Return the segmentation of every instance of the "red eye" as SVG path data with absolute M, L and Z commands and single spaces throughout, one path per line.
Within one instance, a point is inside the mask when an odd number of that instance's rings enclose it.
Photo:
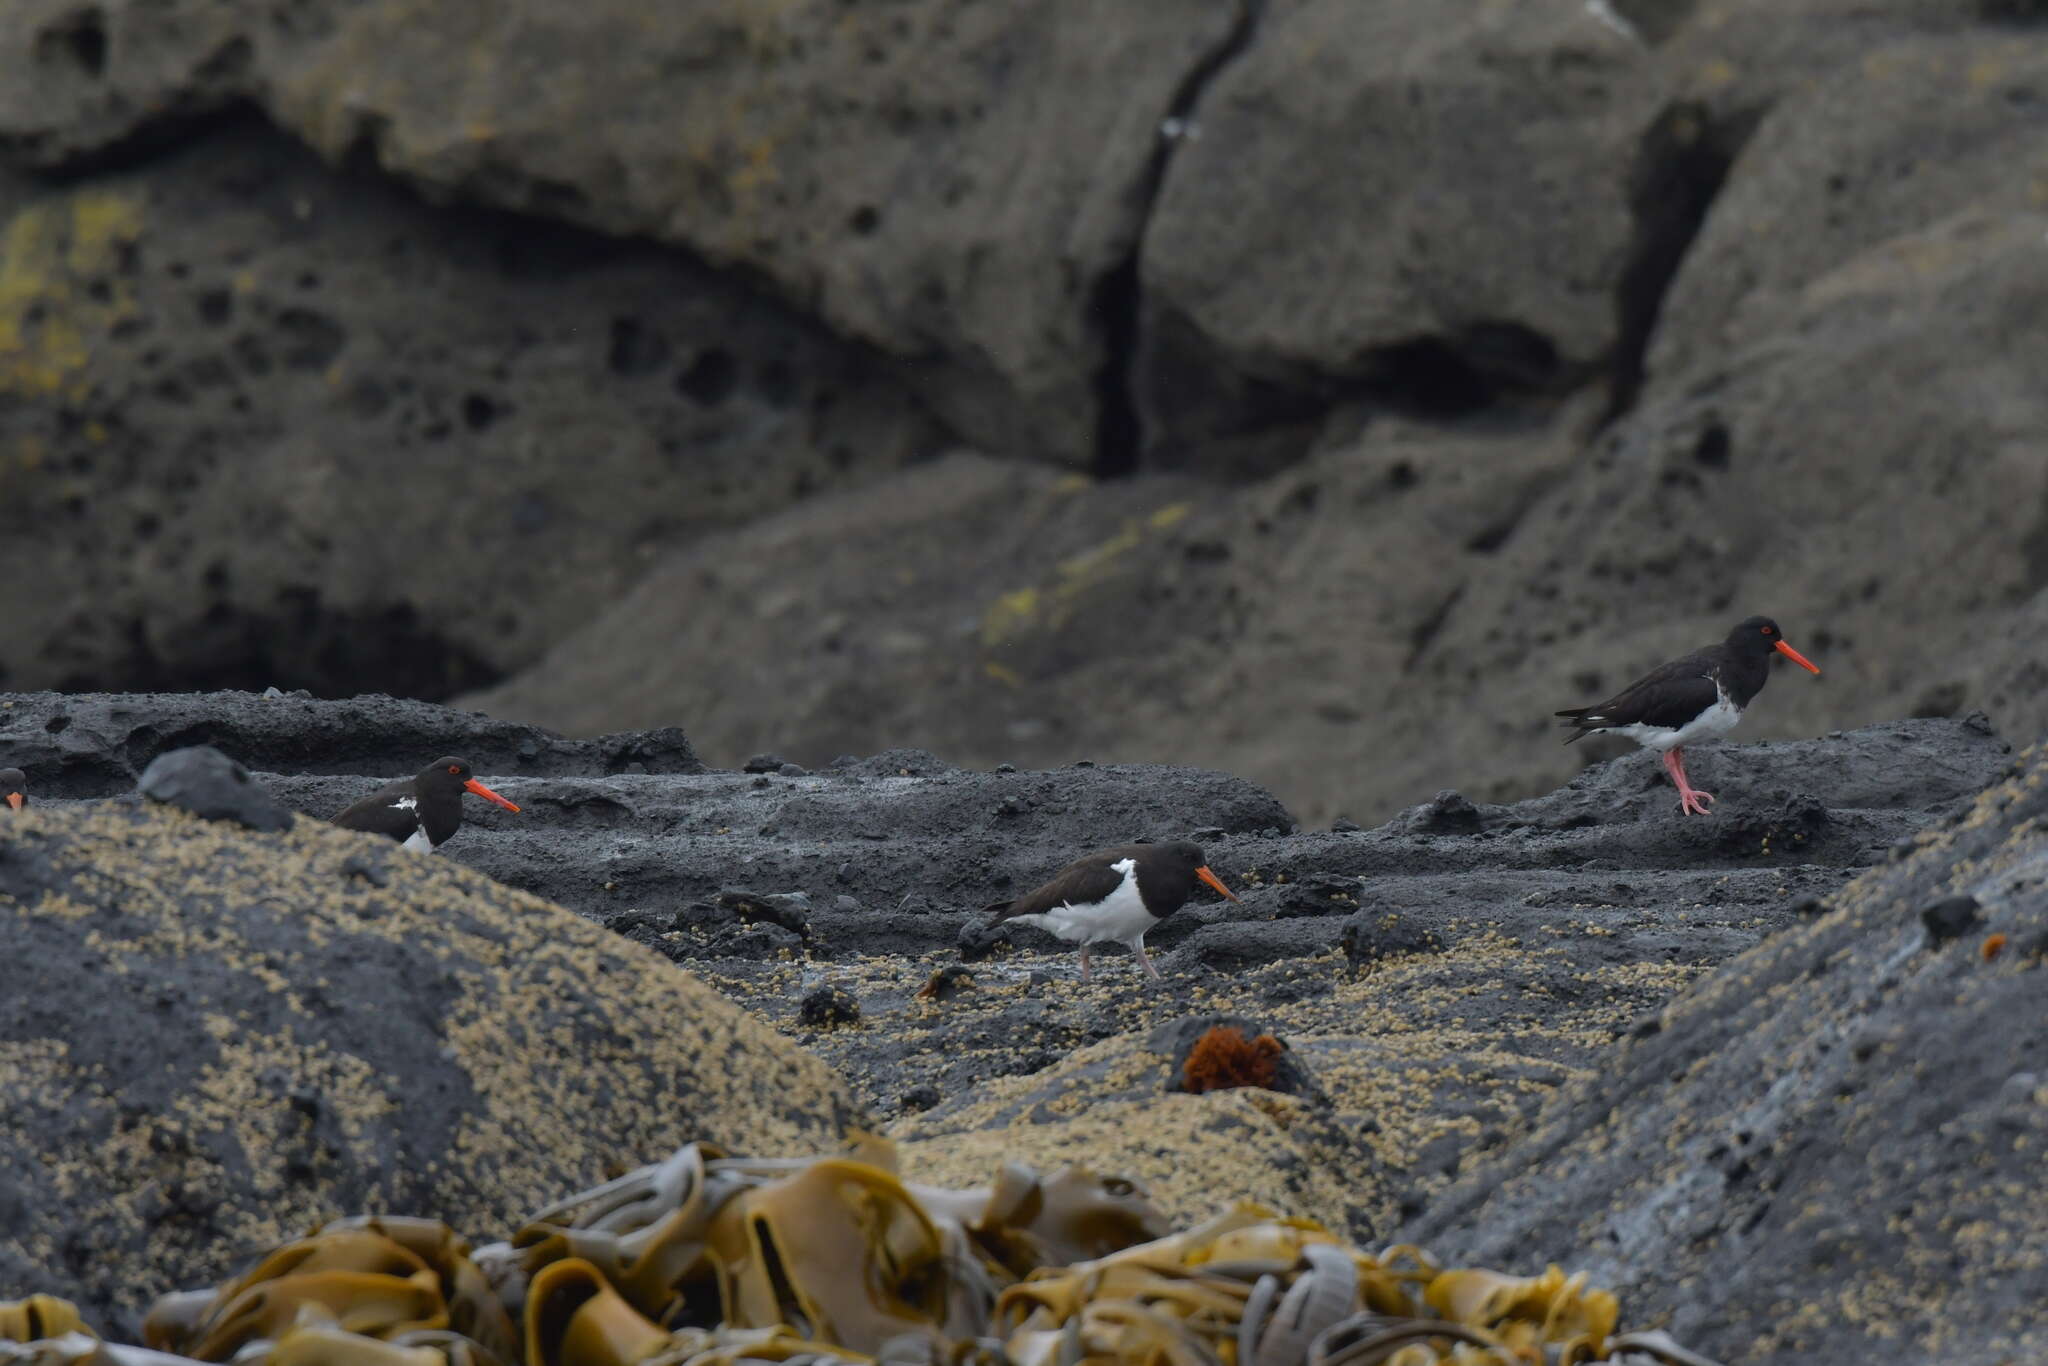
M 450 774 L 459 776 L 461 769 L 459 765 L 450 765 L 447 770 Z
M 1768 635 L 1772 634 L 1772 628 L 1766 626 L 1761 629 L 1762 634 Z

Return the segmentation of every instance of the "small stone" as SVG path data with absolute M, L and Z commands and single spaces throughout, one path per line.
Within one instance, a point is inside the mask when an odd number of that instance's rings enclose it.
M 855 1025 L 859 1023 L 861 1014 L 858 1001 L 852 994 L 841 988 L 833 986 L 821 986 L 808 993 L 801 1001 L 798 1020 L 806 1027 L 825 1028 Z
M 701 901 L 689 902 L 675 913 L 670 927 L 677 930 L 690 929 L 707 931 L 729 927 L 737 924 L 740 918 L 738 911 L 728 906 Z
M 789 778 L 799 778 L 808 776 L 808 770 L 792 762 L 785 762 L 780 765 L 776 772 L 781 776 Z
M 808 938 L 811 907 L 808 895 L 802 892 L 762 895 L 743 889 L 727 889 L 715 894 L 713 903 L 734 911 L 745 920 L 775 924 Z
M 283 691 L 273 685 L 266 687 L 260 696 L 265 700 L 282 699 L 286 696 Z
M 212 746 L 195 746 L 160 754 L 144 770 L 137 787 L 146 798 L 185 809 L 208 820 L 230 820 L 255 831 L 274 832 L 291 828 L 293 814 L 253 780 L 245 768 Z
M 1332 824 L 1330 828 L 1333 833 L 1357 833 L 1362 831 L 1362 827 L 1355 821 L 1347 817 L 1338 817 Z
M 1074 761 L 1071 767 L 1079 769 L 1091 769 L 1097 766 L 1094 760 L 1088 759 L 1081 759 Z
M 928 1110 L 939 1104 L 942 1097 L 936 1088 L 928 1084 L 922 1084 L 906 1090 L 900 1098 L 900 1105 L 903 1110 L 909 1112 L 920 1112 Z
M 1007 763 L 1001 763 L 995 767 L 994 772 L 1001 774 L 1013 774 L 1017 771 L 1014 765 Z
M 751 774 L 761 774 L 777 772 L 788 762 L 780 756 L 772 753 L 761 753 L 747 759 L 742 766 L 742 771 Z
M 1920 911 L 1920 917 L 1927 930 L 1930 944 L 1938 944 L 1960 936 L 1978 922 L 1979 902 L 1972 896 L 1956 896 L 1937 901 Z
M 915 995 L 918 1000 L 946 1001 L 975 985 L 975 978 L 967 968 L 957 963 L 935 970 L 922 988 Z
M 853 914 L 859 912 L 861 908 L 861 903 L 857 898 L 846 894 L 838 894 L 833 901 L 833 909 L 836 913 L 845 914 Z
M 517 748 L 517 755 L 523 761 L 531 761 L 538 758 L 542 752 L 542 746 L 535 738 L 527 738 Z

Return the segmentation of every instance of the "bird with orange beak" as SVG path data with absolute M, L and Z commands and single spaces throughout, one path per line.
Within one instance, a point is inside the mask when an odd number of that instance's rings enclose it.
M 984 907 L 988 929 L 1011 923 L 1032 925 L 1080 947 L 1081 981 L 1088 981 L 1091 946 L 1112 941 L 1128 944 L 1146 975 L 1160 980 L 1143 943 L 1145 934 L 1187 902 L 1199 881 L 1232 901 L 1239 900 L 1207 865 L 1201 847 L 1191 842 L 1124 845 L 1092 852 L 1067 865 L 1050 880 L 1017 899 Z
M 432 853 L 455 834 L 462 824 L 462 796 L 470 792 L 516 814 L 521 809 L 474 777 L 470 764 L 457 756 L 446 756 L 435 761 L 412 778 L 396 780 L 370 793 L 332 818 L 332 823 L 343 828 L 385 835 L 409 849 Z
M 4 802 L 9 809 L 16 811 L 22 810 L 27 805 L 26 790 L 26 775 L 22 770 L 14 768 L 0 769 L 0 802 Z
M 1717 736 L 1732 729 L 1768 680 L 1773 654 L 1781 655 L 1818 676 L 1820 669 L 1786 642 L 1776 622 L 1767 617 L 1753 616 L 1736 625 L 1723 641 L 1657 667 L 1603 704 L 1555 712 L 1573 731 L 1565 744 L 1603 730 L 1624 736 L 1661 753 L 1665 767 L 1678 791 L 1682 814 L 1705 814 L 1713 796 L 1690 786 L 1683 763 L 1683 746 L 1695 740 Z

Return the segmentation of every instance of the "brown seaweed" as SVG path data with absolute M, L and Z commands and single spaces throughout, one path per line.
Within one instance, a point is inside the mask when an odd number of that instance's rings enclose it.
M 475 1250 L 439 1222 L 381 1216 L 340 1220 L 273 1250 L 217 1289 L 161 1296 L 144 1325 L 148 1349 L 100 1342 L 66 1301 L 42 1295 L 0 1306 L 0 1366 L 176 1366 L 233 1360 L 240 1366 L 1429 1366 L 1567 1366 L 1625 1358 L 1682 1366 L 1713 1366 L 1659 1333 L 1616 1334 L 1616 1297 L 1553 1265 L 1536 1277 L 1440 1266 L 1410 1245 L 1366 1253 L 1317 1224 L 1245 1203 L 1176 1233 L 1132 1182 L 1073 1166 L 1046 1176 L 1009 1163 L 988 1187 L 956 1191 L 904 1182 L 888 1143 L 862 1134 L 844 1155 L 803 1159 L 741 1159 L 701 1143 L 538 1211 L 508 1242 Z

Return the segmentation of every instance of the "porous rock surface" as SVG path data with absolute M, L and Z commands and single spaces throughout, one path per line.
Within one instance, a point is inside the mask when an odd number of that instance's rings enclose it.
M 509 214 L 425 203 L 387 176 L 327 165 L 312 151 L 240 106 L 158 155 L 121 158 L 105 173 L 53 182 L 0 175 L 7 276 L 0 301 L 0 567 L 0 687 L 312 687 L 331 697 L 371 688 L 441 698 L 519 669 L 635 578 L 655 550 L 781 507 L 807 493 L 860 482 L 937 451 L 948 438 L 882 363 L 801 315 L 678 252 Z M 148 5 L 72 10 L 73 19 L 133 16 Z M 118 72 L 134 55 L 122 33 L 114 60 Z M 18 13 L 9 38 L 34 31 Z
M 0 233 L 0 620 L 0 687 L 288 687 L 486 698 L 493 711 L 588 735 L 686 716 L 717 763 L 771 748 L 805 765 L 910 742 L 976 765 L 1056 766 L 1076 755 L 1220 767 L 1266 785 L 1306 819 L 1378 819 L 1445 783 L 1487 801 L 1534 796 L 1569 778 L 1585 752 L 1536 744 L 1543 717 L 1766 610 L 1830 670 L 1822 686 L 1774 689 L 1744 732 L 1755 739 L 1981 708 L 2015 736 L 2048 728 L 2026 622 L 2048 610 L 2040 385 L 2042 205 L 2022 167 L 2044 159 L 2038 6 L 2011 0 L 1615 0 L 1603 5 L 1237 0 L 640 6 L 487 0 L 450 16 L 407 0 L 25 1 L 0 37 Z M 959 446 L 1120 479 L 968 480 L 936 455 Z
M 39 1289 L 75 1299 L 101 1328 L 131 1337 L 156 1290 L 217 1280 L 252 1254 L 339 1215 L 374 1210 L 423 1214 L 479 1231 L 508 1228 L 539 1203 L 664 1155 L 681 1142 L 713 1138 L 743 1151 L 806 1153 L 834 1144 L 862 1112 L 828 1067 L 666 963 L 563 911 L 447 860 L 417 859 L 389 843 L 303 821 L 269 835 L 130 798 L 112 802 L 45 801 L 0 825 L 0 930 L 11 964 L 0 998 L 0 1298 Z

